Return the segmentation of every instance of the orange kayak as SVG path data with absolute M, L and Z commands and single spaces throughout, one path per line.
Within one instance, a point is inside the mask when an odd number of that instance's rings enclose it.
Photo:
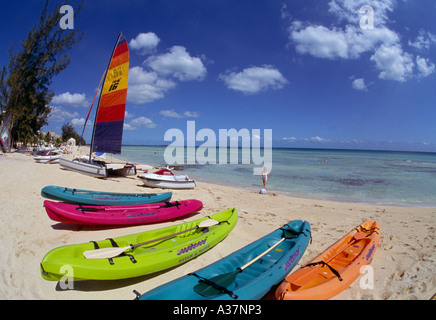
M 340 293 L 359 277 L 362 267 L 370 263 L 380 240 L 380 227 L 378 222 L 368 220 L 355 228 L 307 264 L 285 278 L 285 279 L 275 291 L 276 300 L 326 300 Z

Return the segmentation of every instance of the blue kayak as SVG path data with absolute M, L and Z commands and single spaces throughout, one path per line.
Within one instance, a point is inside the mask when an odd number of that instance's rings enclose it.
M 163 193 L 122 193 L 108 192 L 85 190 L 55 186 L 46 186 L 41 191 L 41 195 L 46 198 L 69 203 L 93 205 L 132 205 L 153 203 L 170 201 L 172 194 L 171 192 Z
M 306 249 L 311 238 L 311 230 L 310 225 L 307 221 L 295 220 L 216 262 L 194 272 L 162 285 L 150 291 L 138 296 L 139 300 L 230 300 L 255 300 L 260 299 L 270 291 L 271 287 L 281 282 L 290 272 L 299 261 Z

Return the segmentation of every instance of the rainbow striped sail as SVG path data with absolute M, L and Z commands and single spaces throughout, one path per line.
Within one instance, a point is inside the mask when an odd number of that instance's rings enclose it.
M 122 139 L 126 102 L 128 81 L 129 61 L 129 53 L 127 41 L 121 33 L 116 44 L 107 70 L 105 79 L 101 91 L 100 98 L 95 120 L 93 137 L 92 141 L 91 152 L 104 152 L 116 154 L 121 154 Z

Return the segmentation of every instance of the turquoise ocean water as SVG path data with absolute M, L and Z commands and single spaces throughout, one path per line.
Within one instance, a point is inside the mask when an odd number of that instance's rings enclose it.
M 295 149 L 273 148 L 272 153 L 272 168 L 267 186 L 269 192 L 274 191 L 296 196 L 339 201 L 378 204 L 391 204 L 405 206 L 427 206 L 436 207 L 436 153 L 376 151 L 338 150 L 312 149 Z M 181 169 L 188 175 L 196 180 L 240 187 L 255 190 L 259 190 L 263 187 L 261 177 L 253 175 L 253 167 L 262 167 L 262 164 L 243 164 L 242 153 L 239 148 L 238 164 L 195 164 L 183 165 Z M 163 156 L 167 146 L 123 146 L 122 153 L 119 157 L 125 160 L 144 164 L 167 165 Z M 178 149 L 185 154 L 184 164 L 186 164 L 186 148 Z M 230 148 L 227 153 L 230 157 Z

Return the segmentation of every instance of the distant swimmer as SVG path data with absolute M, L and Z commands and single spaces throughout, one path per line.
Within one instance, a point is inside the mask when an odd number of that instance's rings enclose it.
M 265 166 L 264 169 L 261 175 L 263 182 L 264 187 L 266 187 L 266 181 L 270 180 L 269 179 L 269 175 L 268 174 L 267 169 Z

